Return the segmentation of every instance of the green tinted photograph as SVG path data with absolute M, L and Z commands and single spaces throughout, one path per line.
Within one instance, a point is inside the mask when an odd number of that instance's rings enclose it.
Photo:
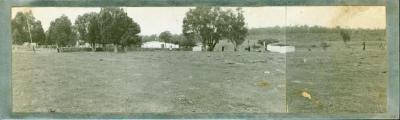
M 388 69 L 386 30 L 386 6 L 259 6 L 255 7 L 211 6 L 199 6 L 165 7 L 13 7 L 11 11 L 12 51 L 12 111 L 18 113 L 190 113 L 382 113 L 386 112 Z
M 12 64 L 13 112 L 97 113 L 282 113 L 287 111 L 286 100 L 286 82 L 285 78 L 286 54 L 275 52 L 269 52 L 266 47 L 271 42 L 284 42 L 285 34 L 267 34 L 263 28 L 284 27 L 285 19 L 285 7 L 230 7 L 194 6 L 192 7 L 16 7 L 12 8 Z

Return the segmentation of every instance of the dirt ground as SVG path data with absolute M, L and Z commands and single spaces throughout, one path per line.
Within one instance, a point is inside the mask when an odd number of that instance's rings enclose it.
M 100 52 L 84 52 L 66 53 L 44 52 L 13 52 L 12 63 L 13 111 L 18 112 L 91 112 L 126 113 L 228 113 L 248 112 L 257 113 L 286 112 L 286 84 L 285 71 L 286 58 L 285 54 L 273 53 L 245 52 L 199 52 L 167 51 L 143 51 L 139 52 L 118 53 Z
M 243 112 L 260 113 L 282 112 L 297 113 L 381 113 L 386 111 L 386 96 L 388 68 L 386 48 L 379 48 L 380 42 L 369 41 L 365 51 L 361 49 L 359 41 L 350 42 L 347 49 L 341 41 L 332 41 L 326 51 L 319 47 L 311 49 L 296 47 L 296 52 L 284 54 L 265 52 L 199 52 L 167 51 L 142 51 L 123 53 L 94 52 L 57 53 L 48 51 L 30 52 L 13 52 L 12 65 L 13 97 L 13 112 L 83 112 L 156 113 L 235 113 Z M 305 97 L 304 93 L 309 94 L 309 98 Z

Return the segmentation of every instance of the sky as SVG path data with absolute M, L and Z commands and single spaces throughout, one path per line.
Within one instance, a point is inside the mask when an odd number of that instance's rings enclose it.
M 241 7 L 244 12 L 246 26 L 249 28 L 256 28 L 280 26 L 285 26 L 306 25 L 311 26 L 316 25 L 328 27 L 334 27 L 339 26 L 347 28 L 366 28 L 373 29 L 377 28 L 382 29 L 386 29 L 386 14 L 384 6 L 305 6 L 265 6 L 263 7 Z M 182 33 L 182 21 L 185 16 L 185 13 L 190 9 L 195 7 L 122 7 L 134 21 L 140 25 L 141 29 L 141 35 L 147 35 L 158 34 L 164 31 L 169 31 L 174 34 L 178 34 Z M 90 12 L 100 12 L 100 7 L 14 7 L 12 10 L 12 17 L 13 19 L 17 12 L 22 12 L 31 10 L 35 18 L 41 21 L 44 30 L 48 29 L 50 22 L 64 14 L 74 23 L 78 15 Z M 236 7 L 222 7 L 222 9 L 230 9 L 234 10 Z

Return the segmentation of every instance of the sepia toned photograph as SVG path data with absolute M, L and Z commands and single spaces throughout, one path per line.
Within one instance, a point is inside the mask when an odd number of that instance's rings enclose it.
M 170 7 L 12 7 L 11 12 L 12 50 L 12 112 L 21 113 L 195 113 L 383 113 L 387 111 L 388 55 L 386 29 L 386 6 L 268 6 L 246 7 L 204 6 Z
M 283 27 L 285 19 L 285 7 L 222 7 L 200 6 L 198 7 L 114 7 L 94 8 L 52 7 L 34 8 L 18 7 L 12 8 L 12 20 L 13 40 L 12 57 L 13 112 L 54 112 L 91 113 L 95 112 L 106 113 L 274 113 L 286 112 L 286 92 L 285 67 L 286 59 L 285 54 L 277 52 L 269 52 L 265 46 L 271 41 L 265 41 L 271 39 L 284 43 L 284 34 L 279 34 L 272 36 L 265 34 L 262 28 L 270 27 L 279 25 Z M 275 22 L 269 23 L 264 21 L 272 18 Z
M 289 26 L 300 25 L 296 27 L 288 27 L 286 30 L 286 44 L 295 46 L 295 52 L 287 54 L 286 62 L 286 80 L 288 111 L 291 113 L 383 113 L 387 112 L 388 67 L 388 55 L 386 29 L 386 8 L 383 6 L 319 6 L 310 7 L 287 7 L 287 23 Z M 301 20 L 307 20 L 302 26 Z

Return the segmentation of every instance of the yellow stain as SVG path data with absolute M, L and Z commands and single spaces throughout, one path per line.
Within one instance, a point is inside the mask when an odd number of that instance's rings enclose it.
M 261 87 L 265 87 L 269 86 L 269 83 L 265 80 L 261 80 L 263 81 L 260 81 L 256 84 Z
M 302 96 L 311 100 L 311 97 L 310 93 L 309 93 L 305 91 L 303 91 L 302 94 Z

